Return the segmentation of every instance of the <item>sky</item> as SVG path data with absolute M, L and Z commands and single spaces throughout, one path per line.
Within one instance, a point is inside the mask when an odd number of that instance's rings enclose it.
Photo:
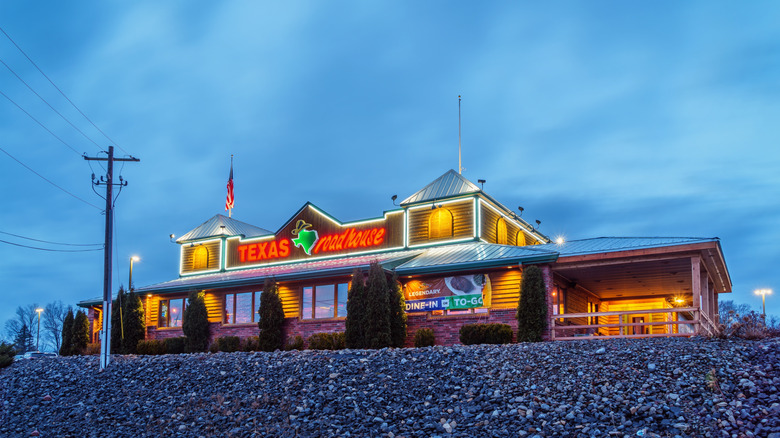
M 612 236 L 720 237 L 734 292 L 721 297 L 761 309 L 754 289 L 774 288 L 767 300 L 767 313 L 780 315 L 780 104 L 780 4 L 773 2 L 625 2 L 301 1 L 297 2 L 115 1 L 33 3 L 13 0 L 0 3 L 0 26 L 35 65 L 4 35 L 0 38 L 0 182 L 0 324 L 12 317 L 17 306 L 61 300 L 66 304 L 103 295 L 103 252 L 59 252 L 35 250 L 12 244 L 67 250 L 96 248 L 42 243 L 101 244 L 104 238 L 103 187 L 93 189 L 90 176 L 105 174 L 101 163 L 84 161 L 115 144 L 117 156 L 136 156 L 140 163 L 117 163 L 116 172 L 128 183 L 115 202 L 114 290 L 128 283 L 129 257 L 139 255 L 133 274 L 136 287 L 177 278 L 179 247 L 170 241 L 223 211 L 230 158 L 234 154 L 235 219 L 274 231 L 308 200 L 343 221 L 375 217 L 392 208 L 391 195 L 403 199 L 458 164 L 458 98 L 461 94 L 463 175 L 473 181 L 486 178 L 485 191 L 510 208 L 524 206 L 524 219 L 542 221 L 540 232 L 572 239 Z

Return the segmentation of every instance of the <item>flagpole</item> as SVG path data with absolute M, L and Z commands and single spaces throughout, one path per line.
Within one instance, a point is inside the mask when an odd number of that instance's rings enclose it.
M 229 218 L 232 218 L 232 212 L 233 204 L 231 201 L 231 206 L 229 210 Z M 231 179 L 232 181 L 232 177 L 233 159 L 233 154 L 231 154 Z

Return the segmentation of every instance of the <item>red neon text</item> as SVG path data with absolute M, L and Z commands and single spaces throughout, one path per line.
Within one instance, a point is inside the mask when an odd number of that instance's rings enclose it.
M 320 237 L 316 245 L 313 250 L 313 253 L 336 251 L 347 249 L 352 249 L 362 247 L 369 247 L 381 245 L 384 241 L 384 237 L 386 232 L 385 228 L 375 228 L 359 231 L 354 228 L 350 228 L 340 234 L 334 234 Z
M 267 260 L 271 259 L 287 257 L 290 254 L 289 239 L 282 239 L 278 241 L 270 241 L 247 244 L 238 246 L 238 253 L 240 262 Z

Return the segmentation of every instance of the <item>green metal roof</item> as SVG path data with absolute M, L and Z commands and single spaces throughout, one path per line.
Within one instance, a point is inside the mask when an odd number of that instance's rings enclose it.
M 480 192 L 480 188 L 455 171 L 451 169 L 450 170 L 414 194 L 402 201 L 400 205 L 404 206 L 410 204 L 439 200 L 455 196 Z
M 226 236 L 242 236 L 246 238 L 268 235 L 274 233 L 268 230 L 218 214 L 176 240 L 177 243 L 203 239 L 211 237 Z

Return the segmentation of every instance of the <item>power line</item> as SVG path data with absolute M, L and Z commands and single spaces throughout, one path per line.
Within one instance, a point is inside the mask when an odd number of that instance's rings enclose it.
M 0 30 L 8 39 L 49 82 L 84 118 L 107 139 L 113 144 L 126 153 L 130 154 L 120 146 L 104 132 L 73 102 L 68 98 L 65 94 L 40 68 L 8 34 L 1 26 Z
M 4 234 L 28 240 L 44 243 L 56 245 L 71 246 L 103 246 L 103 244 L 82 244 L 62 243 L 43 240 L 31 238 L 11 233 L 0 231 L 0 234 Z
M 0 94 L 8 100 L 29 117 L 37 123 L 44 129 L 66 146 L 78 155 L 83 155 L 61 138 L 55 134 L 41 122 L 24 109 L 7 95 L 0 90 Z
M 58 185 L 40 174 L 19 160 L 13 156 L 0 146 L 0 150 L 18 163 L 36 175 L 55 187 L 59 189 L 67 194 L 88 205 L 92 207 L 102 211 L 101 208 L 83 199 L 63 188 Z
M 0 243 L 3 243 L 19 247 L 43 251 L 54 252 L 83 252 L 96 251 L 100 251 L 104 248 L 86 249 L 71 250 L 57 249 L 52 249 L 36 247 L 9 242 L 4 240 L 0 240 Z
M 56 109 L 45 99 L 38 93 L 25 81 L 7 64 L 0 58 L 0 62 L 20 81 L 32 92 L 40 99 L 53 111 L 58 115 L 83 136 L 92 143 L 99 148 L 102 147 L 75 125 L 67 118 Z

